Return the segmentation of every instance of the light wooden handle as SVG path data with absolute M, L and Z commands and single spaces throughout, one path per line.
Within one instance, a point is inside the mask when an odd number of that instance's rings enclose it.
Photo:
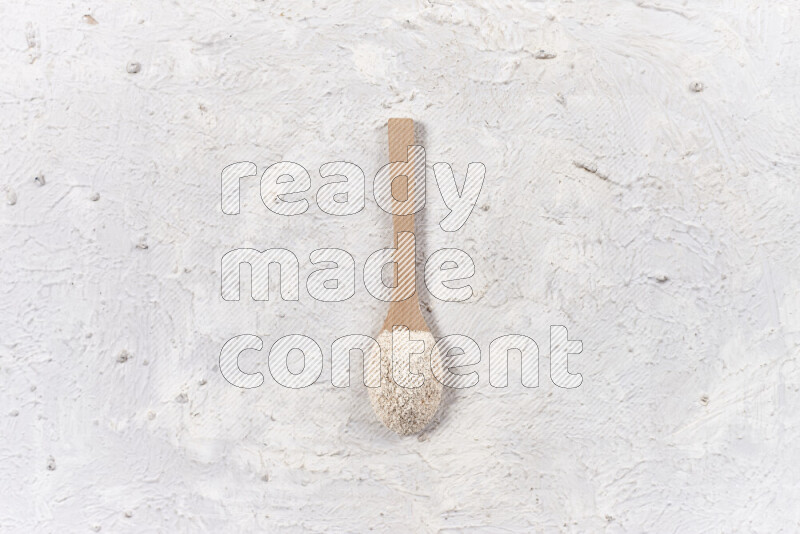
M 414 124 L 412 119 L 393 118 L 388 120 L 389 162 L 406 162 L 408 157 L 408 147 L 414 145 L 415 141 L 414 134 Z M 411 164 L 407 166 L 393 166 L 391 176 L 390 174 L 392 195 L 395 199 L 402 198 L 407 194 L 408 200 L 413 206 L 416 181 Z M 413 233 L 415 229 L 413 214 L 400 216 L 396 215 L 393 218 L 395 240 L 393 244 L 397 245 L 396 238 L 398 233 L 404 231 Z M 394 179 L 401 174 L 406 174 L 408 181 L 407 192 L 403 187 L 403 181 Z
M 395 209 L 401 204 L 405 204 L 405 210 L 394 209 L 395 212 L 404 211 L 409 215 L 393 215 L 393 246 L 397 249 L 394 259 L 396 263 L 396 285 L 384 325 L 384 329 L 390 331 L 395 325 L 403 325 L 414 331 L 430 331 L 421 315 L 416 287 L 416 238 L 413 250 L 408 246 L 408 242 L 398 242 L 398 237 L 401 232 L 415 233 L 415 218 L 413 210 L 416 188 L 418 176 L 417 161 L 409 161 L 408 148 L 415 145 L 414 120 L 405 118 L 393 118 L 388 120 L 389 158 L 390 162 L 405 162 L 390 166 L 391 193 L 395 200 Z M 405 180 L 394 180 L 399 176 L 407 176 L 407 189 Z
M 402 118 L 390 118 L 388 121 L 389 147 L 389 158 L 391 162 L 400 161 L 406 161 L 408 146 L 414 145 L 414 123 L 412 119 Z
M 415 226 L 414 213 L 406 215 L 393 215 L 393 243 L 397 250 L 394 257 L 397 264 L 395 296 L 401 298 L 410 296 L 409 290 L 416 294 L 414 281 L 416 265 L 415 254 L 408 250 L 399 239 L 399 233 L 404 232 L 415 233 Z M 414 123 L 412 119 L 400 118 L 393 118 L 388 120 L 389 156 L 390 162 L 405 162 L 409 159 L 408 148 L 415 144 L 414 131 Z M 413 163 L 409 162 L 405 165 L 392 165 L 390 175 L 392 196 L 394 197 L 396 207 L 404 203 L 408 203 L 413 207 L 415 199 L 416 179 Z M 399 176 L 407 176 L 407 181 L 399 179 L 395 180 Z

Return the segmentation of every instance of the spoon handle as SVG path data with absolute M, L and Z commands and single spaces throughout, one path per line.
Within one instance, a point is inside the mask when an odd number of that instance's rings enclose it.
M 394 294 L 395 300 L 404 301 L 413 296 L 416 303 L 415 278 L 416 261 L 415 254 L 416 245 L 407 234 L 400 240 L 400 232 L 415 234 L 414 203 L 415 203 L 416 177 L 415 166 L 409 155 L 409 147 L 415 144 L 413 119 L 403 118 L 389 118 L 388 123 L 389 151 L 389 161 L 392 162 L 390 175 L 392 195 L 394 199 L 395 213 L 407 213 L 393 216 L 393 243 L 396 248 L 395 259 L 397 266 Z

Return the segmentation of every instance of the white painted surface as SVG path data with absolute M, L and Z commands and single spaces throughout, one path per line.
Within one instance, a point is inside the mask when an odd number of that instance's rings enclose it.
M 798 356 L 800 341 L 800 164 L 798 8 L 792 0 L 693 3 L 671 0 L 585 2 L 297 2 L 221 1 L 202 8 L 187 0 L 115 3 L 39 0 L 0 6 L 0 184 L 9 202 L 0 205 L 0 406 L 0 530 L 12 532 L 253 531 L 474 530 L 490 532 L 795 532 L 800 526 L 800 412 Z M 378 333 L 385 309 L 362 289 L 347 304 L 317 304 L 302 290 L 299 302 L 222 302 L 219 293 L 219 259 L 231 248 L 285 246 L 299 255 L 303 280 L 311 270 L 307 253 L 325 245 L 346 248 L 361 266 L 370 252 L 387 244 L 389 221 L 372 202 L 358 216 L 339 220 L 316 209 L 290 220 L 267 213 L 253 183 L 245 187 L 241 216 L 224 216 L 219 209 L 219 171 L 229 163 L 295 160 L 308 168 L 318 189 L 320 164 L 341 159 L 356 162 L 370 178 L 386 158 L 386 118 L 406 115 L 422 122 L 429 163 L 446 160 L 462 176 L 471 160 L 485 163 L 488 177 L 477 209 L 461 232 L 448 235 L 436 226 L 446 211 L 434 187 L 420 225 L 426 254 L 447 245 L 465 249 L 476 260 L 475 297 L 467 304 L 432 303 L 427 318 L 437 336 L 465 332 L 482 346 L 481 381 L 475 389 L 448 394 L 437 426 L 419 438 L 398 438 L 375 421 L 364 387 L 332 388 L 328 361 L 319 384 L 301 392 L 281 389 L 270 379 L 256 391 L 234 389 L 215 368 L 220 348 L 233 334 L 258 333 L 268 348 L 280 335 L 303 332 L 328 347 L 342 333 Z M 488 386 L 488 343 L 505 332 L 530 334 L 542 349 L 542 386 L 527 391 L 514 375 L 506 391 Z M 578 390 L 560 390 L 547 379 L 549 325 L 563 323 L 585 351 L 569 361 L 585 380 Z M 266 354 L 242 357 L 242 367 L 266 371 Z

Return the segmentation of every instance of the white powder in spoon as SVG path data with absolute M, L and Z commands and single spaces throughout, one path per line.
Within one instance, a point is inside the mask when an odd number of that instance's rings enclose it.
M 441 399 L 442 385 L 433 375 L 442 376 L 442 362 L 438 350 L 434 350 L 435 340 L 429 331 L 409 331 L 405 329 L 396 329 L 394 337 L 389 330 L 383 330 L 377 339 L 381 352 L 380 367 L 381 383 L 379 387 L 369 389 L 370 402 L 377 416 L 388 428 L 401 435 L 407 435 L 419 432 L 430 422 L 437 410 Z M 366 373 L 377 373 L 377 355 L 372 353 L 368 361 L 372 362 Z

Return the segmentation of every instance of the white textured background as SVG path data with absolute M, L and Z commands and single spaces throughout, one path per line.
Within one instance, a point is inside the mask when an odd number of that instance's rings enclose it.
M 218 1 L 201 8 L 189 0 L 106 2 L 35 0 L 0 4 L 0 530 L 12 532 L 195 532 L 367 530 L 526 532 L 796 532 L 800 527 L 800 369 L 800 127 L 800 10 L 794 0 L 703 2 L 660 0 L 585 2 L 416 2 Z M 429 164 L 446 160 L 462 177 L 469 161 L 483 161 L 488 175 L 477 208 L 463 230 L 448 235 L 437 227 L 446 212 L 430 172 L 428 206 L 419 223 L 424 254 L 450 245 L 468 251 L 477 263 L 470 303 L 442 304 L 422 293 L 434 334 L 467 333 L 483 350 L 478 387 L 450 395 L 433 428 L 419 437 L 399 439 L 375 422 L 363 386 L 342 390 L 331 387 L 329 360 L 318 384 L 301 392 L 282 389 L 270 379 L 259 389 L 242 391 L 227 383 L 216 368 L 221 344 L 238 333 L 259 334 L 268 348 L 281 334 L 303 333 L 317 339 L 328 358 L 331 341 L 344 333 L 377 334 L 386 308 L 360 288 L 347 304 L 321 304 L 301 289 L 300 302 L 222 302 L 218 273 L 221 255 L 234 247 L 287 247 L 299 256 L 303 281 L 310 271 L 309 251 L 332 245 L 352 252 L 360 271 L 369 252 L 388 244 L 390 222 L 370 198 L 366 210 L 350 219 L 324 215 L 313 202 L 322 163 L 342 159 L 358 163 L 370 179 L 386 159 L 386 118 L 406 115 L 420 122 Z M 296 160 L 312 172 L 311 210 L 291 219 L 271 215 L 261 204 L 256 182 L 244 187 L 242 214 L 224 217 L 219 208 L 220 171 L 227 163 L 255 161 L 260 172 L 277 160 Z M 527 391 L 514 373 L 506 391 L 488 385 L 488 343 L 506 332 L 529 334 L 542 347 L 541 387 Z M 564 324 L 585 349 L 569 362 L 585 381 L 577 390 L 560 390 L 548 379 L 550 324 Z M 266 372 L 266 354 L 249 353 L 241 365 Z M 125 72 L 130 61 L 142 63 L 140 73 Z

